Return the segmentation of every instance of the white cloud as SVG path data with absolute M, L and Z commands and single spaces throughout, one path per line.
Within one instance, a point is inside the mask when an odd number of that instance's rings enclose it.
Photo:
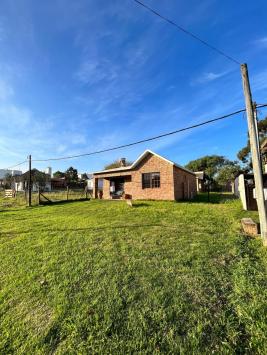
M 83 61 L 79 70 L 78 71 L 74 76 L 84 84 L 90 84 L 88 85 L 96 84 L 104 80 L 106 81 L 110 81 L 114 80 L 117 76 L 117 72 L 118 68 L 108 60 L 104 59 L 95 59 L 95 58 L 91 60 L 90 59 Z
M 30 110 L 23 108 L 21 108 L 13 104 L 6 104 L 8 105 L 4 105 L 0 106 L 0 126 L 4 128 L 10 128 L 11 130 L 12 126 L 14 130 L 19 127 L 23 127 L 30 123 L 30 122 L 32 118 L 32 114 Z
M 59 144 L 56 149 L 56 152 L 60 154 L 66 151 L 67 147 L 67 146 L 63 144 Z
M 14 93 L 13 88 L 4 81 L 0 79 L 0 101 L 4 101 L 11 97 Z
M 255 91 L 266 90 L 267 88 L 267 69 L 263 71 L 262 71 L 254 76 L 252 77 L 251 82 L 252 89 Z
M 78 133 L 76 134 L 72 134 L 71 140 L 72 144 L 77 145 L 86 144 L 87 141 L 86 136 Z
M 266 49 L 267 47 L 267 36 L 263 37 L 259 39 L 258 39 L 254 42 L 258 48 L 262 49 Z
M 216 72 L 218 73 L 212 72 L 206 72 L 201 75 L 196 79 L 191 82 L 192 85 L 197 84 L 202 84 L 214 81 L 220 78 L 226 76 L 224 75 L 228 74 L 228 71 L 224 71 L 222 72 Z

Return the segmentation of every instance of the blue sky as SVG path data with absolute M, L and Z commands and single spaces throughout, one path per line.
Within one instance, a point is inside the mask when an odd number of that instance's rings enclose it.
M 138 6 L 131 0 L 85 0 L 67 1 L 60 0 L 46 1 L 20 0 L 16 1 L 2 0 L 0 6 L 0 167 L 4 168 L 24 159 L 29 154 L 38 159 L 84 153 L 123 144 L 194 124 L 244 107 L 240 70 L 238 66 L 198 43 Z M 241 62 L 248 62 L 254 99 L 260 103 L 267 103 L 267 29 L 266 20 L 267 4 L 265 0 L 235 2 L 233 7 L 233 0 L 143 0 L 150 6 L 231 55 Z M 39 170 L 51 165 L 54 170 L 64 170 L 71 165 L 82 171 L 100 170 L 106 163 L 123 156 L 132 161 L 147 148 L 181 164 L 208 154 L 220 154 L 236 160 L 236 153 L 246 142 L 247 129 L 245 116 L 241 115 L 217 123 L 156 141 L 109 153 L 67 161 L 34 164 Z

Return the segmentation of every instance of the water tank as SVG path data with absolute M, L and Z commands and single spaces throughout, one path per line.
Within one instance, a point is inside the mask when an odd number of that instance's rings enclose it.
M 45 173 L 51 176 L 52 176 L 52 168 L 51 167 L 48 167 L 45 169 Z

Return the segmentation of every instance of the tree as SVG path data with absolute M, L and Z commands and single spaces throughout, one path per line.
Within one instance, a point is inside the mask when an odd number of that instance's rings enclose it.
M 195 172 L 198 171 L 204 171 L 206 175 L 210 176 L 209 177 L 209 178 L 214 179 L 216 175 L 223 166 L 231 164 L 231 162 L 223 156 L 213 155 L 209 156 L 205 156 L 195 160 L 191 161 L 185 166 L 186 168 Z
M 4 184 L 4 187 L 7 188 L 11 188 L 12 182 L 13 178 L 12 180 L 12 175 L 9 173 L 7 173 L 4 178 L 3 180 Z
M 242 169 L 241 168 L 237 161 L 231 161 L 223 156 L 214 155 L 210 156 L 205 156 L 193 161 L 189 162 L 186 166 L 187 169 L 194 171 L 205 171 L 204 179 L 204 183 L 208 184 L 211 189 L 217 189 L 222 186 L 224 187 L 227 183 L 233 180 Z
M 87 174 L 85 173 L 84 172 L 81 176 L 81 180 L 87 180 L 88 178 Z
M 56 171 L 53 175 L 53 177 L 58 178 L 64 178 L 65 177 L 65 173 L 60 171 Z
M 67 183 L 77 183 L 79 179 L 78 178 L 78 173 L 77 169 L 75 169 L 72 167 L 68 168 L 65 172 L 65 175 L 64 173 Z
M 113 163 L 107 164 L 104 168 L 104 170 L 112 169 L 121 167 L 121 162 L 120 160 L 116 160 L 112 162 Z M 131 163 L 133 162 L 127 161 L 125 162 L 125 166 L 129 166 L 133 164 Z
M 238 174 L 239 173 L 242 171 L 241 167 L 235 161 L 234 164 L 230 165 L 226 165 L 222 167 L 219 171 L 217 175 L 216 180 L 219 185 L 224 186 L 231 181 L 233 181 Z
M 47 175 L 44 173 L 36 169 L 33 169 L 32 172 L 32 183 L 34 183 L 38 185 L 41 190 L 45 188 L 46 184 L 47 183 L 49 179 Z
M 237 154 L 237 158 L 244 164 L 244 170 L 247 171 L 251 171 L 252 167 L 251 154 L 250 147 L 250 143 L 248 138 L 247 143 L 247 145 L 240 150 Z M 267 131 L 267 117 L 266 117 L 263 119 L 258 121 L 258 129 L 259 133 L 260 143 L 262 142 L 265 137 L 266 139 Z

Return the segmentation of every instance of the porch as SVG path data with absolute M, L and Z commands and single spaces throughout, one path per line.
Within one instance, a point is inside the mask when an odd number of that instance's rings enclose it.
M 131 175 L 126 175 L 124 176 L 107 176 L 99 178 L 95 178 L 94 190 L 94 194 L 95 198 L 100 198 L 117 200 L 122 199 L 124 198 L 127 191 L 126 189 L 127 183 L 131 182 L 132 178 Z M 103 185 L 101 190 L 100 191 L 99 186 Z

